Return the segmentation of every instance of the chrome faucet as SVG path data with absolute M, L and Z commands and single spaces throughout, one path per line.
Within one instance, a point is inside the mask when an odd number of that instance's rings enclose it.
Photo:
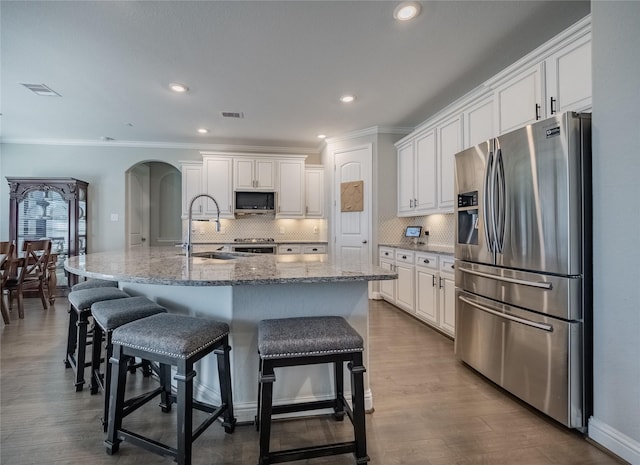
M 190 202 L 188 212 L 188 227 L 186 239 L 186 243 L 182 245 L 184 246 L 187 258 L 190 258 L 190 254 L 192 250 L 191 235 L 193 216 L 193 207 L 195 200 L 201 197 L 205 197 L 211 199 L 214 203 L 216 207 L 217 211 L 217 216 L 216 220 L 214 220 L 216 224 L 215 227 L 216 232 L 220 232 L 221 228 L 220 221 L 220 209 L 218 204 L 214 197 L 208 194 L 199 194 L 194 196 Z

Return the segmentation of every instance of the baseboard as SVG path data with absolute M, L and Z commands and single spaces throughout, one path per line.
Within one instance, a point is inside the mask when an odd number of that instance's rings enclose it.
M 636 441 L 596 418 L 592 417 L 589 419 L 588 434 L 589 438 L 621 458 L 627 461 L 631 464 L 640 464 L 640 442 Z

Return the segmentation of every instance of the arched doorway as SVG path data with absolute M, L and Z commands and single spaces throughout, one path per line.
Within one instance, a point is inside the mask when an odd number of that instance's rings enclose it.
M 179 170 L 173 166 L 164 162 L 148 161 L 134 165 L 126 173 L 126 242 L 128 247 L 137 247 L 171 245 L 181 241 L 182 230 L 181 211 L 181 175 Z

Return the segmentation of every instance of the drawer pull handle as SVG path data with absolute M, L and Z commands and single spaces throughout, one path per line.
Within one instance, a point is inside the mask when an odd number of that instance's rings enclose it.
M 425 260 L 423 261 L 426 265 L 427 264 L 431 262 L 427 259 L 423 259 Z
M 405 255 L 402 256 L 403 259 L 407 259 L 407 256 Z

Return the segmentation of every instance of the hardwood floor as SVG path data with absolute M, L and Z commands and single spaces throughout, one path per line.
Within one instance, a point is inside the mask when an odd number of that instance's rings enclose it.
M 372 464 L 385 465 L 507 465 L 601 465 L 622 463 L 586 441 L 578 434 L 553 423 L 487 382 L 455 359 L 452 341 L 423 325 L 387 303 L 372 301 L 370 329 L 371 357 L 368 369 L 374 398 L 375 412 L 367 416 L 368 449 Z M 116 456 L 106 456 L 100 422 L 103 395 L 91 396 L 87 389 L 76 394 L 72 382 L 72 372 L 62 364 L 66 341 L 67 301 L 62 297 L 47 311 L 43 311 L 37 299 L 26 299 L 24 321 L 13 315 L 11 325 L 0 328 L 0 463 L 8 465 L 38 464 L 57 465 L 116 465 L 171 464 L 173 460 L 157 456 L 125 442 Z M 252 425 L 239 425 L 233 435 L 226 435 L 221 427 L 213 424 L 194 444 L 194 465 L 257 465 L 258 435 Z M 350 422 L 337 423 L 326 417 L 274 423 L 274 446 L 291 447 L 307 439 L 350 438 Z M 162 415 L 156 405 L 147 405 L 124 420 L 132 429 L 143 428 L 159 440 L 173 443 L 173 415 Z M 297 463 L 342 465 L 354 463 L 349 455 L 324 458 Z M 152 381 L 136 374 L 127 388 L 132 392 L 141 390 Z

